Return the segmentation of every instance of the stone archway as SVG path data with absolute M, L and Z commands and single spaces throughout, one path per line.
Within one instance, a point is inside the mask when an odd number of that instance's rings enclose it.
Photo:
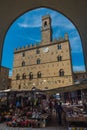
M 7 31 L 9 27 L 15 19 L 27 11 L 40 7 L 47 7 L 53 9 L 62 13 L 63 14 L 73 22 L 78 29 L 81 37 L 83 49 L 84 51 L 84 55 L 86 67 L 86 71 L 87 69 L 87 44 L 86 46 L 87 38 L 87 16 L 86 18 L 85 14 L 87 11 L 87 2 L 86 0 L 82 1 L 74 0 L 73 1 L 67 0 L 65 3 L 65 0 L 59 1 L 60 0 L 55 1 L 57 0 L 49 1 L 50 0 L 45 0 L 42 2 L 41 0 L 37 0 L 33 1 L 29 0 L 23 1 L 25 0 L 17 1 L 16 0 L 14 1 L 11 0 L 7 1 L 3 0 L 0 4 L 0 66 L 1 64 L 2 52 L 3 48 L 4 38 Z

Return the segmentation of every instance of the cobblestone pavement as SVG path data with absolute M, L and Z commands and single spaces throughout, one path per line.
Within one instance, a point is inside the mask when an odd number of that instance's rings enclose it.
M 67 130 L 67 128 L 62 126 L 58 126 L 54 127 L 56 126 L 51 126 L 50 128 L 50 126 L 43 128 L 34 128 L 28 127 L 30 128 L 26 128 L 12 127 L 8 127 L 7 128 L 6 123 L 0 123 L 0 130 Z

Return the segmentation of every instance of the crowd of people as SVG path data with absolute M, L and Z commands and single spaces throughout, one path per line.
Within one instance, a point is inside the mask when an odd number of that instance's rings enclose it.
M 49 96 L 49 98 L 47 97 L 45 96 L 47 95 L 41 94 L 42 95 L 38 94 L 39 95 L 33 94 L 35 95 L 25 96 L 10 96 L 8 103 L 8 107 L 7 111 L 6 109 L 0 113 L 0 117 L 2 117 L 2 121 L 3 120 L 7 122 L 12 122 L 15 126 L 16 124 L 16 119 L 19 123 L 19 121 L 22 121 L 22 125 L 23 125 L 23 121 L 29 119 L 34 119 L 36 120 L 31 120 L 33 121 L 37 121 L 36 119 L 40 119 L 40 118 L 45 119 L 43 118 L 47 119 L 44 121 L 47 121 L 52 118 L 53 113 L 54 111 L 56 115 L 56 119 L 54 120 L 58 120 L 58 124 L 62 125 L 62 115 L 63 109 L 61 103 L 61 102 L 54 98 Z M 40 125 L 39 122 L 38 125 Z M 44 116 L 45 114 L 45 118 Z M 20 126 L 20 123 L 19 124 Z

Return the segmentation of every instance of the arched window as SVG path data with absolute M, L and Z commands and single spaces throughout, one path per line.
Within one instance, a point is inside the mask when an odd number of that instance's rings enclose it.
M 16 76 L 16 80 L 19 80 L 20 79 L 20 75 L 18 73 Z
M 29 79 L 33 79 L 33 73 L 31 71 L 29 74 Z
M 25 66 L 25 61 L 22 61 L 22 66 Z
M 21 89 L 21 85 L 19 83 L 19 89 Z
M 22 79 L 26 79 L 26 74 L 24 73 L 23 72 Z
M 57 49 L 60 50 L 61 48 L 61 44 L 59 44 L 58 46 L 57 44 Z
M 40 70 L 37 74 L 37 78 L 41 78 L 41 73 Z
M 64 76 L 64 71 L 65 70 L 61 69 L 59 71 L 59 76 Z
M 37 64 L 40 64 L 41 60 L 39 59 L 37 59 Z
M 22 54 L 23 58 L 25 56 L 25 52 L 23 52 Z
M 57 56 L 57 61 L 62 61 L 62 56 Z
M 47 21 L 44 22 L 44 27 L 48 26 L 47 25 Z
M 38 48 L 36 51 L 36 54 L 40 54 L 40 50 Z

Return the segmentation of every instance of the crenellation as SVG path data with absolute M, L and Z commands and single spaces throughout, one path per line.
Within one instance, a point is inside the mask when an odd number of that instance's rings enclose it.
M 34 47 L 36 47 L 36 43 L 35 42 Z
M 61 35 L 58 40 L 61 41 L 65 40 L 64 39 L 64 37 L 63 39 Z
M 19 47 L 18 46 L 17 51 L 20 51 L 21 49 L 21 47 Z
M 23 45 L 21 49 L 24 50 L 24 46 Z
M 15 53 L 17 50 L 17 48 L 15 48 L 14 51 Z
M 29 48 L 28 43 L 25 48 L 28 49 Z
M 32 48 L 32 44 L 30 44 L 30 48 Z
M 58 41 L 56 38 L 53 40 L 54 43 Z
M 40 43 L 37 43 L 36 46 L 39 47 L 40 45 Z

